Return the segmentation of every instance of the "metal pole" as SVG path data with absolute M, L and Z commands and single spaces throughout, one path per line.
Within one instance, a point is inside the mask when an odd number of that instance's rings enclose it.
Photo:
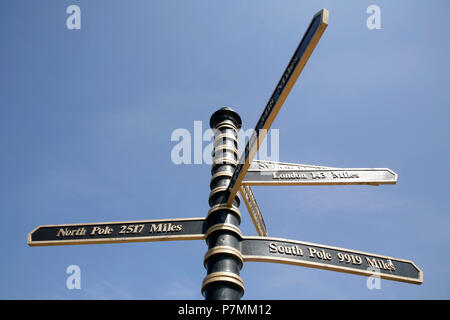
M 237 195 L 231 206 L 226 205 L 229 196 L 228 185 L 232 175 L 237 165 L 238 157 L 238 144 L 237 133 L 242 124 L 240 116 L 230 108 L 222 108 L 215 112 L 210 118 L 210 126 L 215 132 L 213 160 L 211 171 L 212 176 L 210 186 L 209 204 L 210 208 L 207 218 L 206 242 L 208 246 L 204 259 L 204 265 L 207 271 L 207 275 L 204 279 L 202 285 L 202 293 L 206 300 L 238 300 L 244 295 L 244 283 L 239 274 L 243 264 L 243 259 L 240 249 L 240 240 L 242 236 L 239 227 L 241 220 L 239 209 L 240 200 Z

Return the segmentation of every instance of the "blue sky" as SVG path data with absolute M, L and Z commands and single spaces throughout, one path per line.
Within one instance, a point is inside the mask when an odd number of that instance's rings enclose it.
M 424 282 L 421 286 L 382 280 L 380 290 L 368 290 L 365 277 L 293 266 L 248 262 L 240 272 L 247 288 L 243 299 L 450 299 L 450 200 L 448 194 L 450 143 L 449 38 L 448 1 L 383 1 L 379 0 L 313 1 L 112 1 L 27 1 L 9 0 L 0 2 L 0 178 L 0 245 L 2 256 L 0 267 L 1 299 L 201 299 L 200 286 L 206 272 L 202 264 L 207 247 L 204 241 L 165 242 L 48 247 L 27 247 L 26 234 L 39 225 L 193 217 L 207 216 L 210 172 L 209 164 L 175 165 L 169 156 L 176 143 L 169 140 L 174 129 L 183 128 L 193 132 L 194 121 L 202 121 L 206 131 L 211 113 L 223 106 L 233 107 L 242 117 L 244 129 L 253 128 L 313 15 L 323 7 L 330 11 L 330 24 L 272 126 L 280 130 L 280 161 L 339 167 L 390 168 L 399 174 L 397 185 L 373 187 L 369 186 L 253 187 L 270 236 L 329 245 L 412 260 L 424 271 Z M 66 8 L 73 3 L 81 7 L 81 30 L 66 29 Z M 66 289 L 66 267 L 74 264 L 81 267 L 81 290 Z M 373 4 L 381 6 L 381 30 L 368 30 L 366 8 Z M 241 231 L 246 235 L 257 235 L 243 204 Z

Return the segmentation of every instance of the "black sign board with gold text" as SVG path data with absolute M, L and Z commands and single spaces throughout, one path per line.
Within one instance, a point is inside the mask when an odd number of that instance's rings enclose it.
M 266 135 L 267 131 L 270 127 L 293 86 L 303 69 L 321 37 L 328 25 L 329 12 L 325 9 L 321 9 L 313 18 L 291 59 L 269 100 L 246 146 L 230 181 L 229 186 L 230 195 L 227 204 L 231 205 L 240 187 L 241 182 L 244 178 L 253 158 Z
M 411 261 L 346 249 L 303 242 L 292 240 L 276 238 L 252 237 L 245 237 L 241 243 L 241 249 L 244 261 L 270 262 L 295 265 L 322 269 L 367 276 L 377 276 L 382 279 L 418 284 L 423 283 L 423 272 Z
M 99 223 L 56 225 L 49 225 L 39 226 L 28 234 L 28 246 L 41 246 L 83 244 L 111 243 L 132 242 L 164 241 L 171 240 L 201 240 L 205 238 L 205 218 L 187 218 L 183 219 L 147 220 L 142 221 L 138 221 Z

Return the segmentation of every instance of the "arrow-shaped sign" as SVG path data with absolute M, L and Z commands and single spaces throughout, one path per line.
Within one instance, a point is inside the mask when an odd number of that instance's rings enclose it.
M 386 168 L 376 168 L 372 169 L 364 168 L 334 168 L 332 169 L 313 169 L 291 170 L 249 170 L 242 182 L 242 185 L 368 185 L 395 184 L 397 181 L 397 174 L 391 170 Z
M 179 219 L 152 220 L 138 221 L 118 222 L 79 224 L 57 225 L 46 225 L 38 227 L 28 234 L 28 246 L 41 246 L 83 244 L 115 243 L 130 242 L 164 241 L 169 240 L 200 240 L 205 239 L 205 218 L 183 218 Z
M 280 170 L 301 170 L 322 169 L 335 169 L 334 167 L 320 166 L 311 165 L 303 164 L 288 163 L 284 162 L 278 162 L 263 160 L 253 160 L 250 165 L 248 169 L 250 171 L 254 171 L 271 170 L 275 171 Z
M 266 135 L 268 130 L 273 122 L 281 107 L 316 46 L 327 26 L 329 13 L 326 9 L 323 9 L 315 15 L 289 63 L 266 106 L 247 144 L 230 181 L 229 186 L 229 196 L 227 204 L 231 206 L 253 158 Z
M 405 282 L 415 284 L 422 284 L 423 280 L 423 272 L 411 261 L 346 249 L 278 238 L 248 237 L 244 237 L 241 243 L 241 250 L 244 261 L 270 262 L 295 265 L 361 275 L 378 277 L 384 279 Z

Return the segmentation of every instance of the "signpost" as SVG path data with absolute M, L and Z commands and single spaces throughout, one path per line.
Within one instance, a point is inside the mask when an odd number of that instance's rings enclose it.
M 302 39 L 268 102 L 247 144 L 230 181 L 229 186 L 230 195 L 227 204 L 230 206 L 239 189 L 241 182 L 244 178 L 250 164 L 260 145 L 263 141 L 268 131 L 286 98 L 304 67 L 325 30 L 328 25 L 329 12 L 323 8 L 313 18 Z
M 28 246 L 41 246 L 179 240 L 205 240 L 209 247 L 203 259 L 207 274 L 200 289 L 206 300 L 238 300 L 244 295 L 244 282 L 239 273 L 245 262 L 254 261 L 282 263 L 367 276 L 377 276 L 383 279 L 419 284 L 423 283 L 423 273 L 412 261 L 299 241 L 267 237 L 267 228 L 250 185 L 303 185 L 396 184 L 397 174 L 388 169 L 337 168 L 277 162 L 252 160 L 274 119 L 328 24 L 328 11 L 324 9 L 315 15 L 267 104 L 243 153 L 238 161 L 237 133 L 242 123 L 240 116 L 231 108 L 222 108 L 211 116 L 210 125 L 215 131 L 213 162 L 211 169 L 210 192 L 208 200 L 210 208 L 205 218 L 187 218 L 118 222 L 39 226 L 28 234 Z M 259 237 L 244 237 L 239 228 L 242 218 L 239 210 L 240 198 L 236 195 L 239 189 L 257 231 Z

